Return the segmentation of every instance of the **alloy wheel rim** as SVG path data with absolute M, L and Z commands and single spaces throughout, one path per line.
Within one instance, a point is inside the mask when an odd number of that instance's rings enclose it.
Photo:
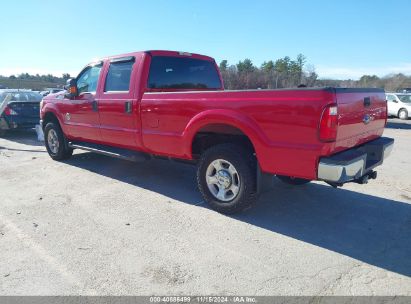
M 57 154 L 58 152 L 59 146 L 59 142 L 58 137 L 56 131 L 52 129 L 48 133 L 47 141 L 48 139 L 48 145 L 50 149 L 50 150 L 53 154 Z
M 221 201 L 226 202 L 233 200 L 238 194 L 240 189 L 240 178 L 237 169 L 229 162 L 225 160 L 221 159 L 216 159 L 209 164 L 206 171 L 206 182 L 209 190 L 214 197 Z
M 405 111 L 400 111 L 400 118 L 404 119 L 406 116 L 406 115 Z

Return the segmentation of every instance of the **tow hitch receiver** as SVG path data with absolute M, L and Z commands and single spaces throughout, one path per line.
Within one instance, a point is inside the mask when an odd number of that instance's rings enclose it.
M 360 184 L 367 184 L 369 179 L 376 179 L 377 177 L 377 172 L 375 171 L 370 171 L 370 172 L 366 174 L 360 178 L 356 180 L 353 181 L 357 183 Z
M 377 177 L 377 172 L 375 171 L 371 171 L 359 178 L 348 182 L 354 182 L 360 184 L 367 184 L 370 178 L 371 179 L 376 179 Z M 341 187 L 345 184 L 343 183 L 337 183 L 333 182 L 325 181 L 326 183 L 335 188 L 340 187 Z M 345 183 L 347 183 L 346 181 Z

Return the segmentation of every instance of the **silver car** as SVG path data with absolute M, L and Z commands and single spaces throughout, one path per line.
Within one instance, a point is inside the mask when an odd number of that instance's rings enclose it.
M 398 117 L 403 120 L 407 120 L 411 114 L 411 94 L 395 93 L 386 93 L 386 97 L 388 110 L 388 115 Z

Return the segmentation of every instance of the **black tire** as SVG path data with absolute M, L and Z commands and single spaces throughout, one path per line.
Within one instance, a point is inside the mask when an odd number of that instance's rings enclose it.
M 204 199 L 211 207 L 213 209 L 221 213 L 228 214 L 236 213 L 244 210 L 252 206 L 258 199 L 256 175 L 256 161 L 255 157 L 251 151 L 245 149 L 238 145 L 237 144 L 226 144 L 220 144 L 207 149 L 202 155 L 198 165 L 197 178 L 198 187 Z M 219 159 L 229 162 L 233 166 L 237 173 L 236 175 L 238 187 L 237 193 L 233 198 L 228 201 L 223 201 L 217 198 L 210 190 L 206 180 L 207 170 L 212 163 Z
M 408 111 L 405 109 L 400 109 L 398 113 L 398 117 L 403 120 L 408 120 L 409 116 L 408 115 Z
M 44 129 L 44 133 L 45 145 L 48 153 L 53 160 L 64 160 L 69 158 L 72 156 L 73 150 L 67 146 L 67 141 L 58 123 L 53 122 L 49 122 Z M 58 146 L 56 150 L 50 146 L 49 139 L 49 133 L 51 132 L 55 132 L 56 136 L 57 136 Z
M 287 184 L 294 185 L 301 185 L 306 184 L 310 182 L 310 180 L 300 178 L 288 177 L 290 176 L 277 175 L 277 178 L 281 180 L 283 182 Z

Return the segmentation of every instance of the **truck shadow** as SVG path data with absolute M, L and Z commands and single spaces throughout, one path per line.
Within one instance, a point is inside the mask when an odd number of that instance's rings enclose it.
M 272 190 L 263 194 L 256 206 L 241 214 L 232 216 L 234 219 L 317 246 L 339 253 L 372 265 L 407 276 L 411 276 L 411 242 L 409 236 L 411 229 L 411 204 L 343 189 L 334 189 L 326 185 L 312 183 L 297 187 L 289 186 L 275 180 Z M 190 204 L 198 204 L 202 199 L 196 188 L 194 166 L 158 160 L 136 164 L 90 153 L 76 154 L 65 163 L 143 188 L 160 193 L 171 198 Z M 203 203 L 202 207 L 208 208 Z
M 397 129 L 411 129 L 411 123 L 402 122 L 392 121 L 388 120 L 386 127 L 386 128 Z

